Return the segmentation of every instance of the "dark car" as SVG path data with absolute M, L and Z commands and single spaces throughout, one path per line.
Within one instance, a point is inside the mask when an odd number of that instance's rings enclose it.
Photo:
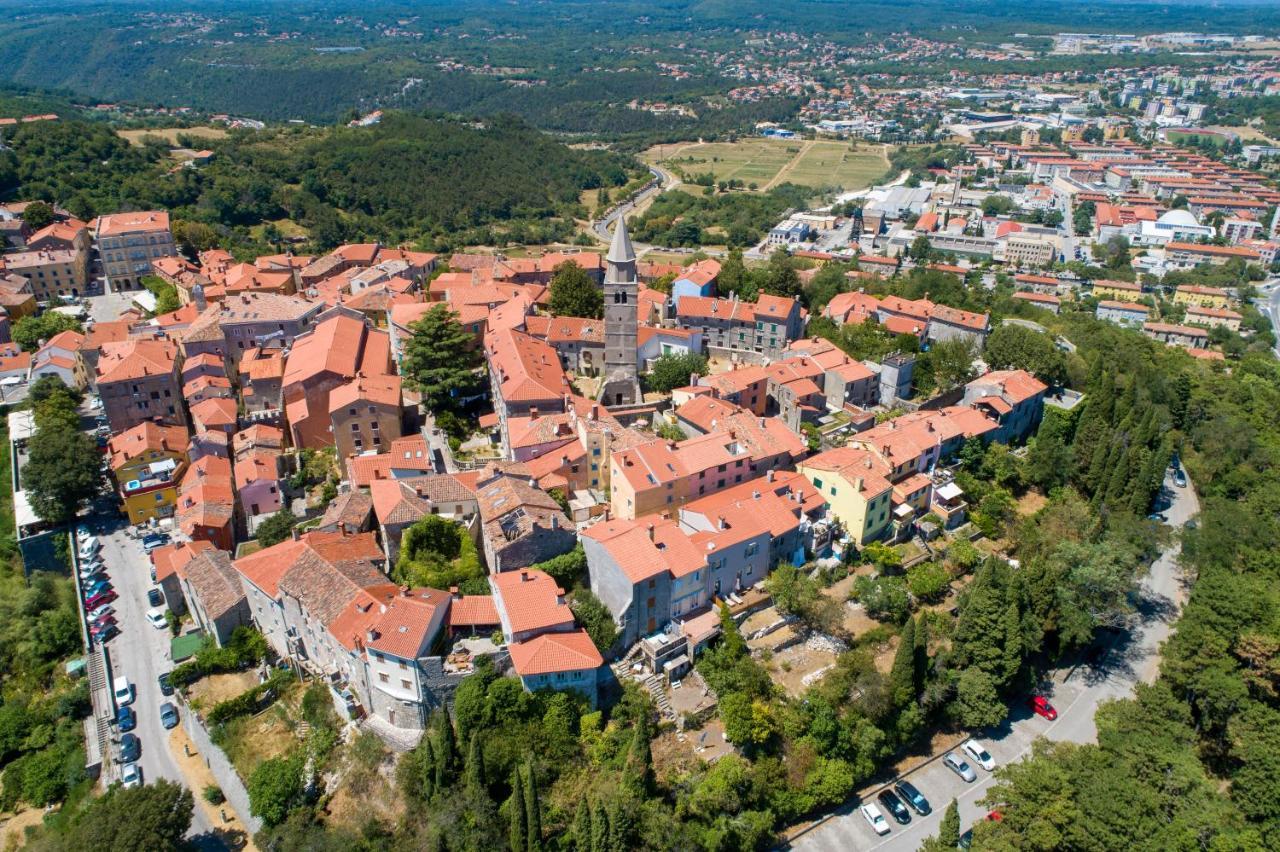
M 887 788 L 877 794 L 877 800 L 892 816 L 900 824 L 905 825 L 911 822 L 911 815 L 910 811 L 893 791 Z
M 110 625 L 103 631 L 95 635 L 94 638 L 100 643 L 106 643 L 120 634 L 120 630 L 118 626 L 114 625 Z
M 923 816 L 931 814 L 931 806 L 928 801 L 913 784 L 905 780 L 900 780 L 894 785 L 894 789 L 898 796 L 907 803 L 919 814 Z
M 162 695 L 169 696 L 174 694 L 174 688 L 170 680 L 170 673 L 165 672 L 158 676 L 158 682 Z
M 121 762 L 128 763 L 136 761 L 140 756 L 141 750 L 141 746 L 139 738 L 135 734 L 127 733 L 121 737 Z
M 136 714 L 130 706 L 120 707 L 117 713 L 116 721 L 121 731 L 125 732 L 130 731 L 136 728 L 137 721 Z
M 1176 469 L 1174 472 L 1174 481 L 1176 486 L 1180 488 L 1185 488 L 1187 485 L 1187 478 L 1184 471 L 1180 469 Z
M 971 848 L 973 841 L 973 830 L 969 829 L 960 836 L 958 844 L 958 848 L 965 850 L 967 850 Z
M 158 588 L 152 588 L 148 590 L 147 596 L 150 606 L 157 607 L 164 605 L 165 601 L 162 591 Z

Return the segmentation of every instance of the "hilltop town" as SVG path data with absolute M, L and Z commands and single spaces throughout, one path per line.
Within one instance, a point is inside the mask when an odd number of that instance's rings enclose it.
M 905 24 L 849 33 L 781 11 L 738 29 L 716 18 L 696 40 L 664 9 L 619 24 L 616 50 L 529 49 L 570 11 L 553 2 L 548 21 L 521 27 L 381 9 L 250 19 L 233 9 L 143 11 L 134 26 L 111 21 L 80 74 L 125 32 L 158 69 L 177 45 L 208 68 L 210 86 L 148 97 L 155 80 L 0 93 L 0 396 L 11 485 L 0 496 L 0 834 L 8 848 L 562 849 L 1270 848 L 1275 843 L 1276 597 L 1271 552 L 1280 527 L 1274 412 L 1280 403 L 1280 126 L 1277 42 L 1227 8 L 1221 34 L 1184 9 L 1157 26 L 1073 32 L 1055 11 L 1034 27 Z M 270 88 L 231 100 L 219 74 L 296 74 L 298 50 L 314 80 L 364 67 L 377 92 L 345 78 L 286 107 Z M 56 11 L 27 25 L 83 27 L 79 13 Z M 469 91 L 475 111 L 436 105 Z

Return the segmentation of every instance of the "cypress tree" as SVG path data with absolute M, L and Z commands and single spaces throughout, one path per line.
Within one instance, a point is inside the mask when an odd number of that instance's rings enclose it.
M 483 757 L 479 734 L 473 734 L 470 740 L 465 769 L 466 786 L 475 792 L 482 792 L 486 791 L 485 771 Z
M 923 688 L 927 679 L 929 666 L 928 644 L 930 639 L 930 629 L 927 614 L 922 612 L 919 616 L 915 632 L 914 651 L 914 662 L 913 669 L 916 675 L 915 687 L 917 696 Z
M 512 791 L 507 803 L 508 808 L 509 826 L 508 837 L 510 852 L 526 852 L 528 839 L 527 834 L 526 809 L 523 797 L 523 786 L 518 768 L 512 770 L 511 783 Z
M 1022 661 L 1023 647 L 1021 631 L 1021 619 L 1017 600 L 1011 600 L 1006 610 L 1002 625 L 1003 641 L 1004 675 L 1002 682 L 1006 684 L 1012 681 L 1020 669 Z
M 577 852 L 591 852 L 591 808 L 588 801 L 580 801 L 575 811 L 572 832 L 574 847 Z
M 527 835 L 527 852 L 541 852 L 541 830 L 540 807 L 532 763 L 526 763 L 523 773 L 525 784 L 525 792 L 523 798 L 526 813 Z
M 591 805 L 591 852 L 609 852 L 609 817 L 602 802 L 595 798 Z
M 448 710 L 442 710 L 439 715 L 438 728 L 438 743 L 439 753 L 437 758 L 442 767 L 446 779 L 451 781 L 455 777 L 459 760 L 456 736 Z
M 632 834 L 634 829 L 633 816 L 629 803 L 624 803 L 622 796 L 616 795 L 609 801 L 608 812 L 608 852 L 627 852 L 631 847 Z
M 895 704 L 900 707 L 906 705 L 915 695 L 916 676 L 915 661 L 916 654 L 915 641 L 915 620 L 909 617 L 904 624 L 900 634 L 900 641 L 895 654 L 889 678 L 891 692 Z
M 650 744 L 650 733 L 647 719 L 642 719 L 635 725 L 624 769 L 623 784 L 626 789 L 636 795 L 641 797 L 647 794 L 652 784 L 652 758 Z
M 938 838 L 942 847 L 946 849 L 954 849 L 959 845 L 960 829 L 960 821 L 957 802 L 954 798 L 947 808 L 942 819 Z
M 437 790 L 436 779 L 437 775 L 435 755 L 429 738 L 424 736 L 417 747 L 422 750 L 421 770 L 424 799 L 429 801 L 435 794 Z
M 1115 457 L 1109 461 L 1108 471 L 1110 472 L 1105 489 L 1100 489 L 1104 494 L 1104 501 L 1111 505 L 1122 499 L 1125 492 L 1125 487 L 1129 477 L 1130 453 L 1126 448 L 1120 447 Z

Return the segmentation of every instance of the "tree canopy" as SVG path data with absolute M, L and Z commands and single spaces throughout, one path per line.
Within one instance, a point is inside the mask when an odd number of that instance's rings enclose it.
M 572 260 L 565 260 L 556 266 L 550 284 L 550 298 L 549 309 L 554 316 L 582 317 L 600 319 L 603 314 L 603 290 L 581 266 Z
M 412 335 L 405 345 L 402 373 L 422 392 L 424 404 L 429 411 L 448 411 L 456 407 L 456 394 L 474 388 L 477 383 L 476 372 L 482 363 L 482 354 L 476 346 L 474 336 L 462 328 L 455 313 L 442 303 L 433 307 L 411 326 Z

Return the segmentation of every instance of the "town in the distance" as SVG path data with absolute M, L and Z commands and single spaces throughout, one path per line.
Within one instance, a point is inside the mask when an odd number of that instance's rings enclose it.
M 1277 520 L 1280 377 L 1280 42 L 1225 19 L 1229 32 L 1001 31 L 919 24 L 863 41 L 764 23 L 649 31 L 639 3 L 617 34 L 619 53 L 595 51 L 582 79 L 638 75 L 562 102 L 569 51 L 549 35 L 545 67 L 505 24 L 414 17 L 277 20 L 155 11 L 139 16 L 137 49 L 161 63 L 167 32 L 206 61 L 211 82 L 240 61 L 274 63 L 301 75 L 383 67 L 387 42 L 432 45 L 423 71 L 380 95 L 343 93 L 341 120 L 282 120 L 256 96 L 222 109 L 102 81 L 102 90 L 0 87 L 0 384 L 9 484 L 0 500 L 0 835 L 5 849 L 731 850 L 1279 849 L 1280 609 L 1271 557 Z M 468 79 L 478 105 L 520 91 L 552 117 L 463 108 L 440 93 Z M 571 127 L 573 109 L 591 110 L 598 134 Z

